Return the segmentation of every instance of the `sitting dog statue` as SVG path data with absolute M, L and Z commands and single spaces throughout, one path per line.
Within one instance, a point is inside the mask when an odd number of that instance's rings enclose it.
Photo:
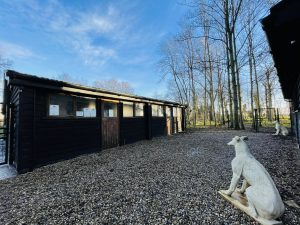
M 275 123 L 275 125 L 276 133 L 272 135 L 279 135 L 280 132 L 283 136 L 287 136 L 288 135 L 288 131 L 287 128 L 286 128 L 282 126 L 281 125 L 277 120 L 273 122 Z
M 262 164 L 257 161 L 250 152 L 248 146 L 244 141 L 248 138 L 244 136 L 241 137 L 235 136 L 227 145 L 234 145 L 236 155 L 231 164 L 232 164 L 233 175 L 230 186 L 229 190 L 223 190 L 222 193 L 230 196 L 235 191 L 240 178 L 244 179 L 241 189 L 237 190 L 238 192 L 243 193 L 245 192 L 249 205 L 252 215 L 257 218 L 259 216 L 266 219 L 270 220 L 275 219 L 281 216 L 284 212 L 285 208 L 280 195 L 271 177 Z

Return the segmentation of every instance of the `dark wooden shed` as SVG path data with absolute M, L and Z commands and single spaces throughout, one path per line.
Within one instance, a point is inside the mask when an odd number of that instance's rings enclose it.
M 273 58 L 285 100 L 286 99 L 291 102 L 291 120 L 293 125 L 293 129 L 297 136 L 299 144 L 300 130 L 300 116 L 299 112 L 300 108 L 300 0 L 283 0 L 270 9 L 270 14 L 261 21 L 264 29 L 266 33 Z
M 177 103 L 138 96 L 118 93 L 35 76 L 20 73 L 9 69 L 5 74 L 4 103 L 4 109 L 6 120 L 8 162 L 16 167 L 18 172 L 26 172 L 38 166 L 84 153 L 100 151 L 102 149 L 114 147 L 158 136 L 169 135 L 185 130 L 185 106 Z

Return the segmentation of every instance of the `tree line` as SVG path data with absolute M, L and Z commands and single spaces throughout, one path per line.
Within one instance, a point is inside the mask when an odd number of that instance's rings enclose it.
M 202 125 L 224 125 L 227 121 L 230 127 L 236 129 L 245 129 L 244 121 L 248 118 L 253 123 L 254 109 L 258 109 L 258 113 L 260 118 L 264 107 L 269 120 L 273 117 L 274 91 L 279 88 L 273 63 L 266 38 L 259 21 L 269 13 L 269 9 L 276 1 L 260 0 L 193 0 L 181 2 L 184 7 L 189 7 L 188 13 L 183 19 L 180 32 L 166 40 L 161 47 L 161 58 L 158 65 L 163 76 L 169 83 L 168 97 L 187 105 L 186 116 L 190 125 L 196 126 L 200 121 Z

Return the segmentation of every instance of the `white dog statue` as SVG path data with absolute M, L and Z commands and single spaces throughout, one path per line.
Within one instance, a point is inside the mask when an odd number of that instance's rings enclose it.
M 241 189 L 237 190 L 238 192 L 243 193 L 245 192 L 249 205 L 250 210 L 252 215 L 256 218 L 259 216 L 265 219 L 270 220 L 276 219 L 282 215 L 285 209 L 285 208 L 280 195 L 272 179 L 267 171 L 262 164 L 257 161 L 250 152 L 248 147 L 244 140 L 248 139 L 244 135 L 243 137 L 235 136 L 227 145 L 234 145 L 236 155 L 231 164 L 232 164 L 233 175 L 229 189 L 225 191 L 222 191 L 222 193 L 230 196 L 236 189 L 238 183 L 241 177 L 244 178 L 243 183 Z
M 279 135 L 280 132 L 283 136 L 287 136 L 288 135 L 288 131 L 287 128 L 286 128 L 282 126 L 281 125 L 278 121 L 274 121 L 275 125 L 276 133 L 272 135 Z

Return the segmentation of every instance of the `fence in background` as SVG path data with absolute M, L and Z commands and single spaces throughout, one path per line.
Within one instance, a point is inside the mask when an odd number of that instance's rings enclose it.
M 290 115 L 281 114 L 279 109 L 277 108 L 261 108 L 259 109 L 255 109 L 254 112 L 252 127 L 254 128 L 256 132 L 260 132 L 264 131 L 264 128 L 269 128 L 274 127 L 274 131 L 275 129 L 275 125 L 274 121 L 279 121 L 282 126 L 289 128 L 291 127 L 291 120 Z

